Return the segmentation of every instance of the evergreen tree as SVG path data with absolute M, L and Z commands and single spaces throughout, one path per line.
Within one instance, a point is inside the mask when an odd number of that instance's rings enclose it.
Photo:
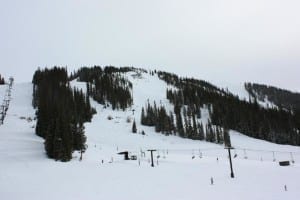
M 141 116 L 141 124 L 143 125 L 147 125 L 146 120 L 145 111 L 143 106 Z
M 5 83 L 5 81 L 3 77 L 2 78 L 0 73 L 0 85 L 4 85 Z
M 42 70 L 38 69 L 35 73 L 33 79 L 33 104 L 37 109 L 37 117 L 36 134 L 44 138 L 45 140 L 45 149 L 49 158 L 62 161 L 69 161 L 72 157 L 72 152 L 75 150 L 84 150 L 86 139 L 84 135 L 84 129 L 83 122 L 90 121 L 95 110 L 91 108 L 89 98 L 83 94 L 83 92 L 75 89 L 71 89 L 68 82 L 71 78 L 68 78 L 66 69 L 54 67 L 55 68 Z
M 204 140 L 205 139 L 204 135 L 204 131 L 202 123 L 198 123 L 198 127 L 199 133 L 198 132 L 199 136 L 199 140 Z
M 225 147 L 233 147 L 231 145 L 231 141 L 229 132 L 226 128 L 223 133 L 224 135 L 224 139 Z
M 137 133 L 136 123 L 134 119 L 132 127 L 132 133 Z

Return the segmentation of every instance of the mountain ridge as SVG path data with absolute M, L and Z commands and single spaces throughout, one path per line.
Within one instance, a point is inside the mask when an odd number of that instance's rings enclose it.
M 32 106 L 32 92 L 33 84 L 13 84 L 12 99 L 4 124 L 0 128 L 0 192 L 4 199 L 44 200 L 57 199 L 73 200 L 78 199 L 130 199 L 186 199 L 195 200 L 201 198 L 218 199 L 228 197 L 233 200 L 240 200 L 241 196 L 246 200 L 261 199 L 268 199 L 277 200 L 285 198 L 296 200 L 299 195 L 299 172 L 300 148 L 296 146 L 276 144 L 253 138 L 248 137 L 238 132 L 230 130 L 231 144 L 235 148 L 231 150 L 235 178 L 231 179 L 227 148 L 223 145 L 209 142 L 156 133 L 155 128 L 141 125 L 140 112 L 145 103 L 156 101 L 158 105 L 163 104 L 169 111 L 174 109 L 166 97 L 166 89 L 176 89 L 155 76 L 145 74 L 138 78 L 134 72 L 126 74 L 126 78 L 133 83 L 133 105 L 125 110 L 115 109 L 111 106 L 101 105 L 90 97 L 91 106 L 97 111 L 89 122 L 84 123 L 87 147 L 81 159 L 80 151 L 72 151 L 72 159 L 68 162 L 58 162 L 48 158 L 44 146 L 44 139 L 36 135 L 34 127 L 36 126 L 35 111 Z M 75 87 L 77 91 L 87 92 L 86 83 L 74 80 L 69 83 L 71 88 Z M 130 156 L 136 156 L 137 160 L 126 161 L 118 153 L 128 151 Z M 201 119 L 204 124 L 209 115 L 209 109 L 204 107 L 201 111 Z M 132 123 L 127 122 L 128 118 L 136 120 L 137 128 L 137 134 L 132 133 Z M 291 167 L 280 167 L 277 161 L 290 160 Z M 154 169 L 151 165 L 151 156 L 148 149 L 157 149 L 154 153 Z M 5 86 L 0 86 L 0 91 L 5 91 Z M 288 191 L 284 191 L 284 185 L 288 187 Z M 143 129 L 146 135 L 140 134 Z M 210 184 L 213 177 L 214 185 Z
M 45 138 L 46 149 L 49 156 L 56 159 L 67 161 L 71 159 L 72 148 L 64 149 L 65 147 L 77 144 L 76 150 L 84 151 L 85 136 L 79 136 L 83 134 L 83 122 L 90 121 L 92 113 L 96 113 L 90 108 L 90 97 L 106 108 L 111 106 L 113 110 L 126 110 L 134 105 L 133 87 L 132 79 L 140 79 L 147 75 L 148 78 L 155 77 L 172 87 L 159 92 L 163 94 L 161 98 L 166 99 L 163 105 L 160 99 L 152 102 L 148 100 L 136 106 L 143 106 L 139 111 L 142 116 L 140 121 L 143 126 L 155 127 L 156 132 L 168 135 L 174 135 L 186 138 L 201 140 L 214 143 L 230 145 L 229 129 L 238 131 L 252 137 L 282 144 L 300 145 L 300 123 L 297 119 L 297 114 L 275 107 L 261 107 L 256 97 L 251 97 L 249 90 L 249 101 L 242 100 L 229 91 L 217 87 L 206 81 L 190 78 L 179 77 L 175 74 L 156 70 L 148 71 L 140 68 L 128 67 L 119 68 L 111 66 L 103 67 L 95 66 L 91 68 L 82 68 L 68 76 L 66 69 L 60 68 L 46 69 L 42 71 L 37 70 L 33 78 L 34 88 L 34 104 L 38 109 L 36 134 Z M 86 94 L 69 86 L 69 80 L 76 80 L 86 83 Z M 68 104 L 75 105 L 75 111 L 68 115 L 59 113 L 71 113 L 62 111 L 66 107 L 61 104 L 65 97 L 71 96 Z M 204 108 L 208 110 L 208 118 L 204 124 L 201 115 Z M 135 119 L 128 119 L 129 122 L 134 122 L 133 130 L 136 130 Z M 52 114 L 52 110 L 57 110 L 58 121 L 56 116 Z M 53 102 L 53 94 L 57 94 L 56 101 Z M 85 109 L 79 108 L 80 104 L 84 105 Z M 49 109 L 48 103 L 55 106 Z M 49 123 L 49 119 L 56 120 Z M 147 88 L 151 88 L 151 82 Z M 56 91 L 62 91 L 58 95 Z M 64 131 L 59 131 L 62 127 Z M 66 132 L 70 136 L 65 136 Z

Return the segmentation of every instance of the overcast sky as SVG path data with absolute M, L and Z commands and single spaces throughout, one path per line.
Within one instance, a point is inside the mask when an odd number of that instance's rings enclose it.
M 246 81 L 264 83 L 286 88 L 296 91 L 300 91 L 300 0 L 109 0 L 105 1 L 101 0 L 0 0 L 0 73 L 6 76 L 13 75 L 18 82 L 30 81 L 34 70 L 38 67 L 50 67 L 54 65 L 68 66 L 69 70 L 86 65 L 99 65 L 132 66 L 161 69 L 208 80 L 218 84 L 227 83 L 240 83 Z

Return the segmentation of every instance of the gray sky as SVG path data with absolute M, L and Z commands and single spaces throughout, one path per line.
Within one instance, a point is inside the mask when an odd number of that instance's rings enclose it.
M 85 65 L 99 65 L 132 66 L 161 69 L 211 81 L 217 84 L 249 81 L 270 84 L 296 91 L 300 91 L 300 20 L 300 0 L 294 0 L 126 0 L 5 0 L 0 0 L 0 73 L 6 76 L 13 75 L 18 82 L 30 81 L 34 71 L 38 66 L 43 67 L 57 65 L 67 66 L 72 69 Z

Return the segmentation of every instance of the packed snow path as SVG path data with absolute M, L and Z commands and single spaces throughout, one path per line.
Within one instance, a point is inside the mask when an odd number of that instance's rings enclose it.
M 145 136 L 131 133 L 131 123 L 126 122 L 128 117 L 133 117 L 131 108 L 125 112 L 103 109 L 103 107 L 93 102 L 98 112 L 90 123 L 85 124 L 88 148 L 80 163 L 78 153 L 74 153 L 74 159 L 69 163 L 56 162 L 46 157 L 42 139 L 35 135 L 34 130 L 35 121 L 33 121 L 35 112 L 31 105 L 32 97 L 32 84 L 16 84 L 12 92 L 12 99 L 5 123 L 0 129 L 0 198 L 7 200 L 27 200 L 54 199 L 75 200 L 85 199 L 89 200 L 110 199 L 116 200 L 125 199 L 152 199 L 187 199 L 192 200 L 196 199 L 265 200 L 299 199 L 300 193 L 300 156 L 298 147 L 278 145 L 263 141 L 250 138 L 235 132 L 231 132 L 232 143 L 236 148 L 237 157 L 233 159 L 234 179 L 230 179 L 230 171 L 227 153 L 222 146 L 204 142 L 183 139 L 173 136 L 165 136 L 155 133 L 153 128 L 143 127 L 139 124 L 139 111 L 149 97 L 160 100 L 165 104 L 164 93 L 159 95 L 156 91 L 165 91 L 166 85 L 155 77 L 146 77 L 145 79 L 133 79 L 134 93 L 134 104 L 138 129 L 146 132 Z M 124 161 L 116 152 L 128 150 L 139 157 L 137 161 Z M 280 167 L 277 161 L 281 159 L 291 160 L 289 152 L 294 152 L 295 163 L 288 167 Z M 150 167 L 150 155 L 146 150 L 150 148 L 161 149 L 155 153 L 155 168 Z M 243 148 L 248 149 L 247 154 L 248 159 L 243 158 Z M 275 163 L 273 159 L 272 151 L 277 151 Z M 140 150 L 145 151 L 147 157 L 141 157 Z M 107 119 L 108 115 L 114 116 L 112 121 Z M 161 155 L 157 166 L 157 154 Z M 75 83 L 79 87 L 85 84 Z M 210 185 L 212 177 L 214 184 Z

